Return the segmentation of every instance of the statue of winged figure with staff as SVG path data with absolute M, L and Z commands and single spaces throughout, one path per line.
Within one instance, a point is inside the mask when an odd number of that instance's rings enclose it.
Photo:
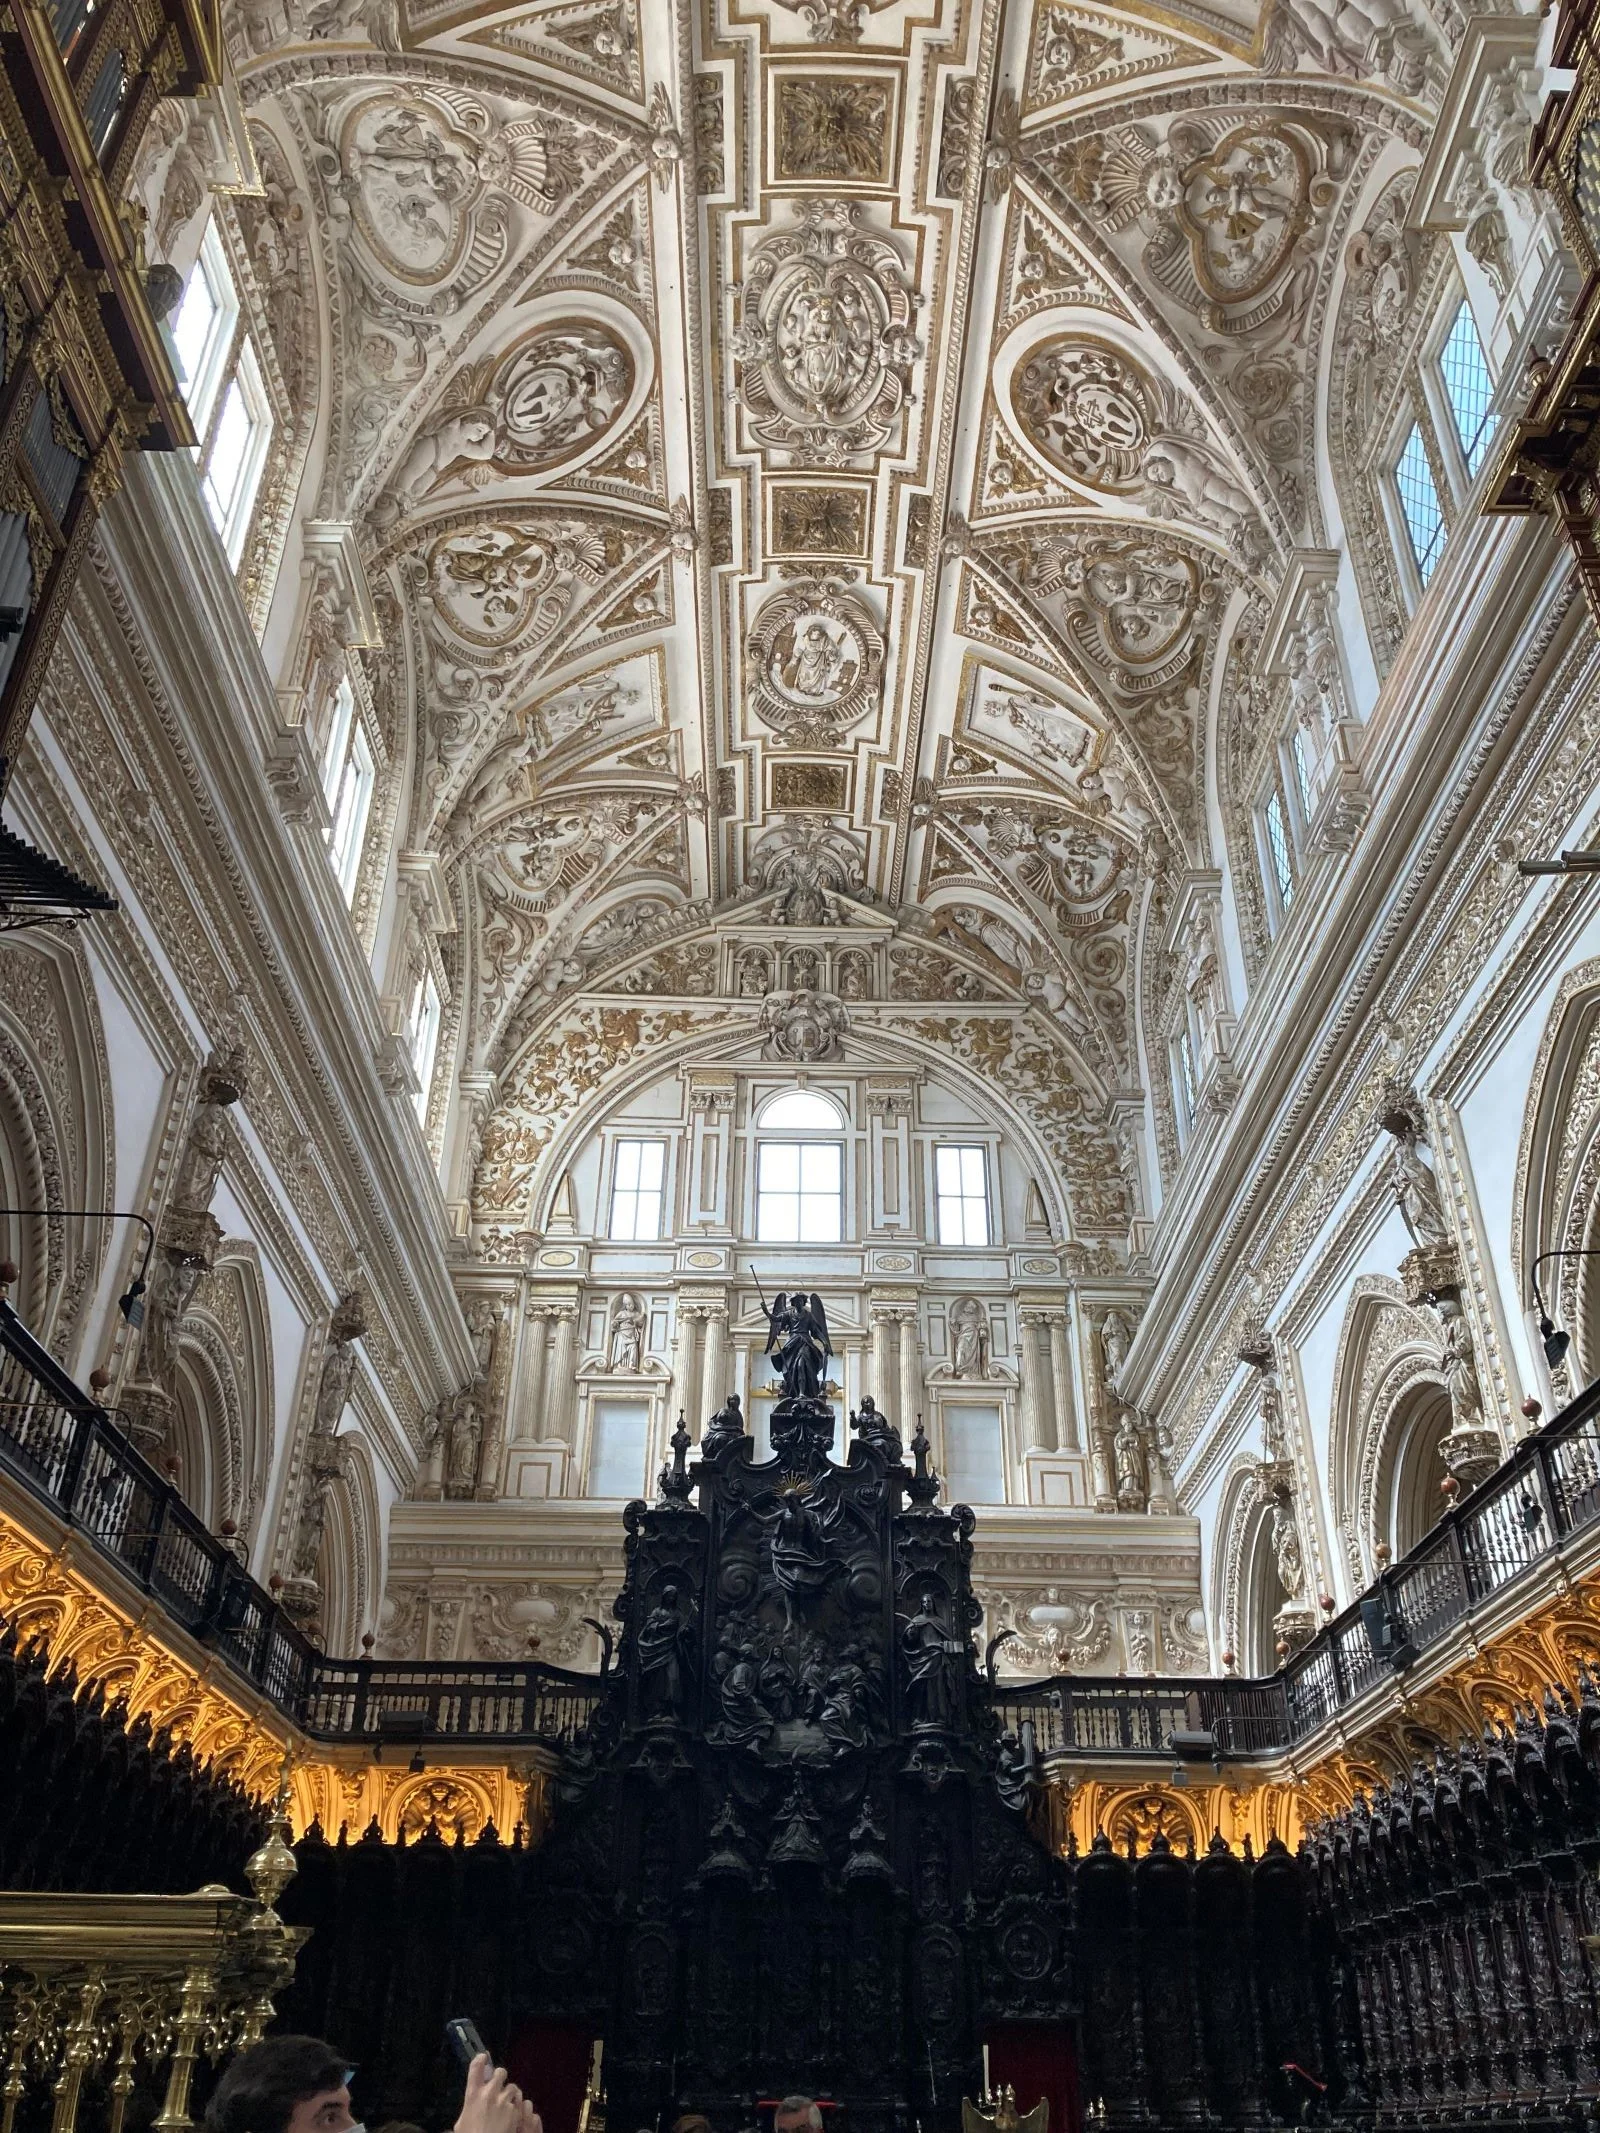
M 785 1400 L 815 1401 L 820 1399 L 826 1379 L 826 1362 L 833 1354 L 823 1305 L 817 1293 L 778 1292 L 771 1306 L 761 1299 L 770 1330 L 764 1353 L 771 1358 L 774 1371 L 782 1380 Z

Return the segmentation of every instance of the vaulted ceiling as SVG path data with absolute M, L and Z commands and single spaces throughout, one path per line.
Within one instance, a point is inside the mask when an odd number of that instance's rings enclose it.
M 1119 1117 L 1151 1076 L 1138 1032 L 1169 975 L 1162 931 L 1186 880 L 1216 866 L 1213 753 L 1255 698 L 1223 655 L 1242 618 L 1258 630 L 1294 549 L 1329 541 L 1316 474 L 1317 368 L 1356 208 L 1397 160 L 1417 160 L 1457 25 L 1395 0 L 1129 4 L 1011 0 L 233 0 L 234 55 L 267 193 L 239 210 L 282 370 L 316 407 L 308 517 L 355 528 L 381 627 L 366 670 L 399 782 L 395 838 L 444 869 L 458 1071 L 487 1096 L 488 1166 L 523 1179 L 555 1105 L 552 1059 L 583 1084 L 598 997 L 710 1002 L 723 993 L 717 919 L 803 882 L 895 927 L 888 992 L 921 1018 L 951 1008 L 944 1041 L 984 1064 L 975 1013 L 1006 1027 L 990 1068 L 1075 1090 L 1070 1127 L 1102 1166 L 1100 1233 L 1119 1236 L 1149 1191 Z

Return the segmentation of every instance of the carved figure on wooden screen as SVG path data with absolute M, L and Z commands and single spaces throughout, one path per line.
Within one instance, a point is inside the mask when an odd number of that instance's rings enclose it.
M 677 1717 L 682 1711 L 692 1673 L 694 1625 L 692 1600 L 680 1585 L 668 1579 L 660 1588 L 660 1595 L 641 1626 L 638 1638 L 641 1713 L 648 1717 Z
M 955 1724 L 959 1697 L 959 1668 L 967 1653 L 962 1641 L 952 1636 L 939 1611 L 939 1595 L 930 1588 L 922 1593 L 918 1612 L 905 1623 L 900 1637 L 907 1664 L 907 1697 L 917 1729 L 944 1730 Z
M 852 1414 L 851 1421 L 862 1441 L 878 1449 L 888 1461 L 897 1462 L 902 1458 L 902 1445 L 900 1437 L 885 1415 L 877 1406 L 873 1394 L 865 1393 L 861 1398 L 859 1409 Z
M 787 1626 L 791 1632 L 800 1628 L 841 1564 L 829 1558 L 823 1527 L 809 1499 L 809 1489 L 804 1483 L 781 1489 L 769 1543 L 771 1573 L 783 1601 Z
M 709 1458 L 714 1456 L 728 1444 L 746 1436 L 746 1425 L 739 1394 L 730 1391 L 722 1408 L 710 1416 L 702 1442 L 702 1456 Z

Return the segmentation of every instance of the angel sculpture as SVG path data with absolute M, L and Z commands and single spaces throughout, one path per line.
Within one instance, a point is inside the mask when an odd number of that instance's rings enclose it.
M 818 1401 L 826 1379 L 826 1363 L 833 1353 L 824 1309 L 819 1295 L 794 1292 L 786 1297 L 780 1290 L 769 1308 L 763 1303 L 770 1327 L 765 1351 L 781 1380 L 786 1401 Z

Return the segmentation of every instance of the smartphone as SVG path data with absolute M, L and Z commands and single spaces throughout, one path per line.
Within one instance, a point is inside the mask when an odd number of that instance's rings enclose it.
M 463 2071 L 467 2071 L 476 2057 L 488 2050 L 475 2024 L 469 2017 L 450 2018 L 445 2025 L 447 2040 Z

